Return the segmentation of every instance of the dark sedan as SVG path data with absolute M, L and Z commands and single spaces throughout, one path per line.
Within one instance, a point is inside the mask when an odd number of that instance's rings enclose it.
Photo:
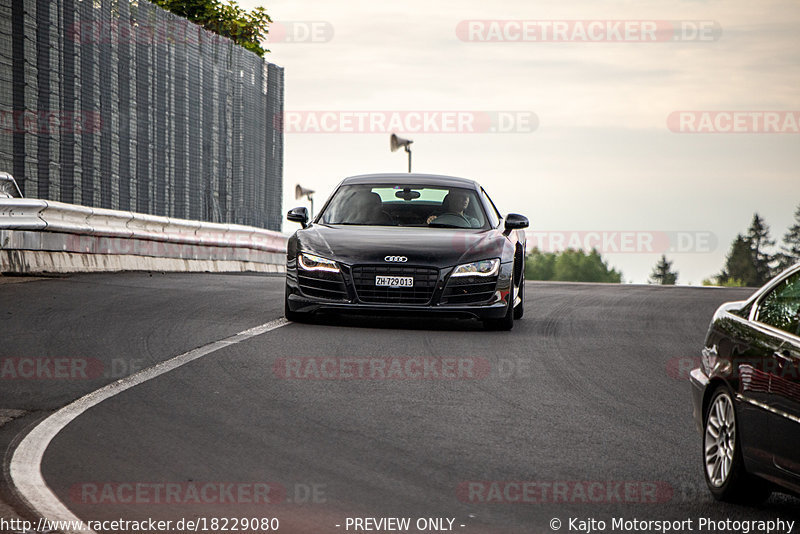
M 703 437 L 703 468 L 708 487 L 717 499 L 733 502 L 758 502 L 764 500 L 776 488 L 800 494 L 800 264 L 796 264 L 760 289 L 749 300 L 722 304 L 713 317 L 702 353 L 702 366 L 690 372 L 695 421 Z
M 312 223 L 305 208 L 294 208 L 287 217 L 303 226 L 288 240 L 285 312 L 289 320 L 301 320 L 310 313 L 352 311 L 371 314 L 402 313 L 416 315 L 424 313 L 476 318 L 482 320 L 487 328 L 507 330 L 523 315 L 524 293 L 525 229 L 529 221 L 521 215 L 512 214 L 502 217 L 483 188 L 474 181 L 454 177 L 420 174 L 375 174 L 347 178 L 340 183 Z

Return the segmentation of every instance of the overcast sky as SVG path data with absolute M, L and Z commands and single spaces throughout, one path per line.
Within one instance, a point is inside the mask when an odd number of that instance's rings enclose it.
M 800 200 L 800 134 L 790 132 L 800 110 L 800 7 L 795 1 L 570 1 L 494 0 L 425 1 L 239 0 L 244 7 L 264 6 L 277 24 L 268 60 L 285 67 L 285 108 L 307 130 L 321 114 L 297 115 L 301 111 L 371 112 L 372 117 L 391 111 L 429 111 L 492 112 L 517 111 L 520 121 L 517 133 L 432 132 L 418 131 L 403 135 L 413 139 L 414 171 L 466 176 L 482 183 L 502 212 L 519 212 L 531 218 L 531 229 L 547 240 L 596 239 L 593 233 L 628 231 L 643 244 L 632 252 L 612 253 L 620 237 L 609 234 L 605 258 L 624 274 L 624 281 L 645 282 L 667 238 L 690 251 L 667 253 L 680 274 L 679 283 L 697 283 L 720 270 L 732 239 L 747 228 L 754 211 L 765 217 L 775 238 L 782 237 Z M 297 182 L 316 191 L 317 207 L 344 176 L 374 172 L 405 172 L 406 154 L 389 152 L 389 131 L 285 134 L 284 209 L 303 204 L 292 196 Z M 681 133 L 668 116 L 682 110 L 707 111 L 781 111 L 780 133 Z M 657 24 L 657 42 L 590 42 L 573 23 L 557 42 L 541 42 L 552 21 L 633 20 L 633 38 L 649 39 L 648 24 Z M 463 21 L 530 21 L 524 36 L 513 22 L 503 23 L 505 42 L 485 42 L 499 26 L 475 22 L 469 34 Z M 661 21 L 686 21 L 676 41 Z M 714 114 L 689 114 L 688 129 Z M 620 39 L 613 30 L 600 31 L 595 21 L 592 35 Z M 748 131 L 761 116 L 752 116 L 736 125 Z M 731 129 L 724 115 L 715 127 Z M 689 40 L 695 26 L 705 32 Z M 293 230 L 293 223 L 284 222 L 284 231 Z

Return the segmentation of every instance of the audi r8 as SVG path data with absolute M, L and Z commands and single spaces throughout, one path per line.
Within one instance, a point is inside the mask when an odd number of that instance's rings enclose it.
M 420 174 L 374 174 L 346 178 L 337 186 L 317 216 L 311 221 L 305 207 L 290 209 L 287 218 L 302 225 L 288 241 L 286 278 L 285 315 L 290 320 L 301 320 L 313 313 L 361 312 L 372 315 L 402 313 L 418 316 L 422 313 L 481 319 L 487 329 L 509 330 L 524 313 L 525 228 L 529 225 L 527 218 L 518 214 L 501 215 L 484 189 L 476 181 L 448 176 Z

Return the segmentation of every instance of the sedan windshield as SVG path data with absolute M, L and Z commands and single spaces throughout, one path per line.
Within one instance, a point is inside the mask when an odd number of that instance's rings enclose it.
M 319 217 L 318 222 L 322 224 L 337 224 L 379 226 L 428 227 L 474 229 L 487 227 L 487 219 L 475 191 L 463 188 L 440 186 L 417 186 L 384 184 L 364 185 L 343 185 L 336 192 Z

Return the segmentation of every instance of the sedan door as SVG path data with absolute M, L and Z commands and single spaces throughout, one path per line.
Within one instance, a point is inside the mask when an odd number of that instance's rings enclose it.
M 765 358 L 770 378 L 768 402 L 770 414 L 769 432 L 774 464 L 781 472 L 790 473 L 796 484 L 800 485 L 800 287 L 800 271 L 781 282 L 760 300 L 755 317 L 756 322 L 774 331 L 781 343 Z

